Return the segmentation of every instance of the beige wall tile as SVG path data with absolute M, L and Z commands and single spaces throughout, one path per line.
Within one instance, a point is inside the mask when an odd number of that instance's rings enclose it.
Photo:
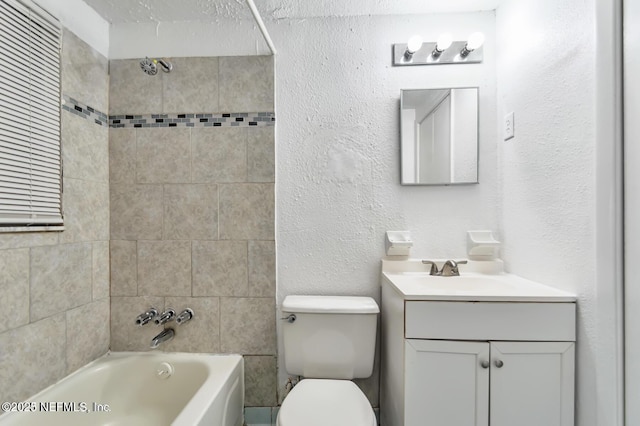
M 186 308 L 190 308 L 194 311 L 194 315 L 193 319 L 178 326 L 174 321 L 166 324 L 166 327 L 174 328 L 176 334 L 174 339 L 161 345 L 160 349 L 166 351 L 187 352 L 220 353 L 219 324 L 219 299 L 215 297 L 167 297 L 165 300 L 165 309 L 172 308 L 179 314 Z
M 65 177 L 104 182 L 108 182 L 109 176 L 108 128 L 100 126 L 94 123 L 93 119 L 85 119 L 64 110 L 61 115 L 62 127 L 61 131 L 62 143 L 63 172 Z
M 135 320 L 138 315 L 147 311 L 150 307 L 154 307 L 161 313 L 164 309 L 164 298 L 151 296 L 127 297 L 111 296 L 111 320 L 110 324 L 111 334 L 110 350 L 115 351 L 145 351 L 150 350 L 151 339 L 162 331 L 162 327 L 158 327 L 152 322 L 142 327 L 135 324 Z
M 243 241 L 193 241 L 193 296 L 248 296 L 247 262 L 247 243 Z
M 137 241 L 131 241 L 111 240 L 110 243 L 110 250 L 111 256 L 110 260 L 111 280 L 111 296 L 137 296 Z
M 61 63 L 61 70 L 62 92 L 78 101 L 101 111 L 107 114 L 109 89 L 108 60 L 69 30 L 65 28 L 63 32 Z
M 237 240 L 241 239 L 274 240 L 274 191 L 273 184 L 225 184 L 220 186 L 220 202 L 219 227 L 220 239 L 228 239 Z
M 111 115 L 138 114 L 147 114 L 156 113 L 162 109 L 162 71 L 159 71 L 157 75 L 153 76 L 147 75 L 140 69 L 140 59 L 126 59 L 124 60 L 110 60 L 110 68 L 109 111 Z
M 220 106 L 220 110 L 226 112 L 269 112 L 274 110 L 274 89 L 273 56 L 239 56 L 237 57 L 219 57 Z
M 92 269 L 93 275 L 93 299 L 94 301 L 108 298 L 110 294 L 110 268 L 109 261 L 110 257 L 109 246 L 109 241 L 97 241 L 93 243 L 92 261 L 93 265 Z
M 127 183 L 131 184 L 135 183 L 136 177 L 136 130 L 132 129 L 116 128 L 109 128 L 109 167 L 110 183 Z
M 68 374 L 74 371 L 104 354 L 108 351 L 110 339 L 110 329 L 109 325 L 110 317 L 110 300 L 106 298 L 77 308 L 66 312 L 67 329 L 66 338 L 66 361 Z
M 110 189 L 110 207 L 111 239 L 117 240 L 122 239 L 162 239 L 163 189 L 161 185 L 135 185 L 113 184 Z
M 138 183 L 189 183 L 191 179 L 191 162 L 190 129 L 186 128 L 148 128 L 136 133 L 136 174 Z
M 218 57 L 186 57 L 184 58 L 172 58 L 173 71 L 162 75 L 163 91 L 163 113 L 210 113 L 219 111 L 218 106 Z
M 22 401 L 64 377 L 66 373 L 65 351 L 66 337 L 66 330 L 65 315 L 61 314 L 0 334 L 0 384 L 0 401 Z
M 245 406 L 258 407 L 271 407 L 277 405 L 276 390 L 276 357 L 272 356 L 244 356 L 245 374 Z
M 0 233 L 0 250 L 32 247 L 58 244 L 60 232 L 32 232 L 28 233 Z
M 0 250 L 0 310 L 4 319 L 0 323 L 0 333 L 6 330 L 15 328 L 29 323 L 29 249 L 19 249 L 15 250 Z
M 98 182 L 67 178 L 63 182 L 64 189 L 63 200 L 65 229 L 60 235 L 60 244 L 82 241 L 109 240 L 109 182 Z
M 226 353 L 234 353 L 260 355 L 276 355 L 275 314 L 275 300 L 271 298 L 225 298 L 220 298 L 221 320 L 221 352 Z
M 256 297 L 275 297 L 276 293 L 276 264 L 275 241 L 248 241 L 248 258 L 249 296 Z
M 138 241 L 138 294 L 142 295 L 165 296 L 191 296 L 191 243 L 187 241 Z
M 248 135 L 247 153 L 248 157 L 248 182 L 275 182 L 275 153 L 274 149 L 275 145 L 274 127 L 261 127 L 257 128 L 248 128 Z
M 73 244 L 32 248 L 30 262 L 30 318 L 32 322 L 64 311 L 91 302 L 92 298 L 92 243 L 79 243 Z
M 193 128 L 192 133 L 193 182 L 245 182 L 247 178 L 247 137 L 249 128 L 230 127 L 228 128 Z
M 218 239 L 218 190 L 217 185 L 205 185 L 183 184 L 181 185 L 164 185 L 164 212 L 163 239 Z

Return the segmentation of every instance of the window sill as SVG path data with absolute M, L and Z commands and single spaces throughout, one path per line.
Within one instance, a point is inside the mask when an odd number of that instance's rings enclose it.
M 64 225 L 57 225 L 53 226 L 26 226 L 4 227 L 0 227 L 0 233 L 18 233 L 41 232 L 60 232 L 65 230 Z

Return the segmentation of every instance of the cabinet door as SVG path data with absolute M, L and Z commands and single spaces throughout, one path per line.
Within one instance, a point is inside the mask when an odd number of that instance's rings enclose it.
M 491 342 L 491 403 L 490 401 L 491 426 L 573 426 L 574 404 L 574 342 Z
M 424 340 L 406 339 L 405 344 L 405 426 L 488 426 L 489 388 L 489 343 L 479 342 Z

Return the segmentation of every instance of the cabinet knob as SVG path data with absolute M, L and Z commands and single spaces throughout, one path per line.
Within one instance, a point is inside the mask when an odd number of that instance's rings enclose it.
M 485 369 L 489 368 L 490 364 L 489 361 L 485 361 L 487 360 L 480 362 L 481 367 Z
M 504 364 L 502 360 L 496 360 L 494 363 L 497 368 L 499 368 L 503 367 Z

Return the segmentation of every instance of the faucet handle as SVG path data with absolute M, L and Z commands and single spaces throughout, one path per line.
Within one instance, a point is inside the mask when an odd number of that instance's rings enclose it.
M 158 315 L 158 312 L 156 308 L 152 307 L 149 310 L 141 314 L 136 317 L 135 324 L 139 326 L 143 326 L 145 325 Z
M 459 274 L 458 265 L 467 263 L 467 260 L 453 261 L 455 260 L 447 260 L 444 264 L 441 271 L 441 275 L 444 276 L 459 276 Z
M 430 260 L 422 260 L 422 263 L 425 264 L 430 264 L 431 266 L 430 271 L 430 275 L 439 275 L 440 273 L 438 270 L 438 268 L 435 262 Z
M 175 310 L 171 308 L 166 309 L 161 315 L 157 317 L 154 321 L 156 325 L 163 325 L 168 322 L 172 321 L 176 314 Z
M 176 325 L 180 325 L 189 321 L 193 318 L 194 314 L 193 310 L 189 308 L 185 308 L 176 318 Z

